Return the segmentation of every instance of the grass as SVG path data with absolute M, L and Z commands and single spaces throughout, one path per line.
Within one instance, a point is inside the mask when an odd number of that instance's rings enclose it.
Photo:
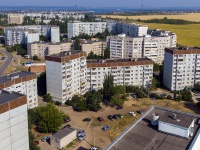
M 184 13 L 186 14 L 168 15 L 149 15 L 133 16 L 127 16 L 111 15 L 101 15 L 102 18 L 110 17 L 111 18 L 125 19 L 127 18 L 136 20 L 138 19 L 147 20 L 156 18 L 161 19 L 165 17 L 167 17 L 169 19 L 181 19 L 191 21 L 199 22 L 200 20 L 200 13 Z

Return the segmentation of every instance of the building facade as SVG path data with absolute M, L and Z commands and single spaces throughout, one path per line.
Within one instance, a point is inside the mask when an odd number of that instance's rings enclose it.
M 28 72 L 20 71 L 22 72 L 17 72 L 9 74 L 10 75 L 5 75 L 0 77 L 0 89 L 6 90 L 7 91 L 11 91 L 18 92 L 22 94 L 26 95 L 27 99 L 27 105 L 29 109 L 30 109 L 34 108 L 38 106 L 38 102 L 37 85 L 37 79 L 36 74 Z
M 54 101 L 59 101 L 63 103 L 67 100 L 72 98 L 75 95 L 81 95 L 85 93 L 86 91 L 86 74 L 87 70 L 86 65 L 86 53 L 82 51 L 67 51 L 65 52 L 60 52 L 62 53 L 46 56 L 45 55 L 46 65 L 46 71 L 47 93 L 50 93 Z
M 164 66 L 163 79 L 163 83 L 168 89 L 173 90 L 181 90 L 185 88 L 190 88 L 194 86 L 194 84 L 199 83 L 200 81 L 200 48 L 194 47 L 182 47 L 180 48 L 166 48 L 165 51 Z
M 128 37 L 124 34 L 119 34 L 121 35 L 107 37 L 107 44 L 110 49 L 110 58 L 135 58 L 146 57 L 153 60 L 155 62 L 159 64 L 160 64 L 163 62 L 164 58 L 164 52 L 166 47 L 175 47 L 176 40 L 174 37 L 174 35 L 160 36 L 155 36 L 147 35 L 143 37 Z M 175 39 L 175 41 L 173 40 L 171 39 Z
M 73 22 L 68 22 L 68 38 L 72 38 L 73 37 L 81 35 L 79 34 L 95 35 L 97 33 L 101 33 L 105 31 L 106 27 L 106 22 L 75 22 L 71 23 Z
M 146 58 L 140 58 L 136 59 L 112 59 L 102 60 L 98 61 L 98 60 L 87 61 L 87 90 L 97 90 L 103 88 L 104 76 L 109 73 L 113 76 L 115 85 L 121 85 L 125 86 L 129 85 L 138 86 L 148 87 L 151 85 L 151 81 L 153 77 L 153 61 L 150 60 Z
M 86 42 L 82 42 L 81 45 L 81 50 L 86 52 L 87 56 L 90 52 L 92 52 L 97 55 L 99 56 L 103 56 L 104 51 L 106 47 L 106 42 L 102 41 L 84 41 Z
M 29 144 L 28 125 L 27 104 L 26 96 L 15 92 L 10 92 L 2 90 L 0 90 L 0 140 L 0 150 L 9 150 L 13 149 L 16 150 L 29 150 Z
M 20 26 L 8 27 L 4 28 L 4 32 L 5 42 L 6 45 L 12 45 L 12 46 L 16 44 L 26 44 L 34 42 L 39 42 L 39 36 L 44 36 L 47 38 L 52 38 L 53 41 L 59 41 L 60 39 L 59 27 L 54 26 L 42 25 L 28 25 L 26 26 Z
M 50 55 L 58 53 L 65 51 L 73 50 L 74 49 L 73 46 L 74 46 L 73 42 L 60 42 L 56 43 L 42 42 L 38 43 L 38 42 L 36 43 L 32 43 L 27 45 L 27 52 L 30 57 L 33 57 L 35 55 L 42 59 L 44 59 L 46 55 Z
M 22 14 L 8 14 L 8 24 L 22 24 L 23 23 L 24 15 Z

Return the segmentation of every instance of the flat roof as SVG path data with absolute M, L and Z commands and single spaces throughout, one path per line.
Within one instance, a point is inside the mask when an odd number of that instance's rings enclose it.
M 172 110 L 160 107 L 154 106 L 153 106 L 146 112 L 134 123 L 123 133 L 105 149 L 108 150 L 116 150 L 114 149 L 123 150 L 170 150 L 183 150 L 188 149 L 192 142 L 199 128 L 197 124 L 197 120 L 200 116 L 190 114 Z M 164 115 L 168 116 L 170 114 L 175 113 L 177 114 L 177 118 L 180 117 L 180 122 L 184 123 L 188 120 L 183 118 L 184 116 L 196 120 L 196 122 L 194 126 L 194 133 L 195 133 L 193 137 L 188 139 L 183 138 L 173 135 L 161 132 L 158 131 L 158 126 L 155 126 L 151 125 L 152 113 L 158 114 L 161 118 L 165 118 Z M 190 119 L 189 122 L 191 121 Z
M 4 104 L 17 99 L 24 96 L 25 95 L 15 92 L 10 92 L 2 90 L 0 90 L 0 105 Z
M 73 132 L 74 130 L 75 132 L 75 129 L 70 127 L 66 127 L 64 128 L 52 135 L 52 136 L 57 138 L 60 139 L 64 138 L 65 137 L 69 134 Z
M 174 48 L 165 48 L 165 52 L 173 54 L 200 54 L 200 48 L 198 47 L 176 47 Z
M 83 51 L 78 50 L 74 50 L 72 51 L 64 51 L 56 54 L 48 55 L 48 56 L 56 58 L 60 58 L 71 55 L 76 54 L 78 54 L 82 52 Z
M 7 82 L 12 80 L 12 78 L 16 78 L 14 77 L 19 78 L 27 76 L 33 75 L 34 73 L 23 71 L 19 71 L 21 72 L 17 72 L 5 75 L 1 76 L 0 77 L 0 84 L 3 83 Z

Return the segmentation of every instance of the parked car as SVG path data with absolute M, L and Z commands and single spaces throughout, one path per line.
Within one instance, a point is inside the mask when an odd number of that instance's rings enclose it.
M 48 141 L 50 137 L 46 136 L 44 137 L 43 137 L 41 141 L 43 142 L 47 142 L 47 139 Z
M 123 118 L 124 116 L 122 114 L 118 114 L 119 118 Z
M 70 117 L 66 117 L 64 120 L 65 123 L 69 122 L 70 121 L 71 121 Z
M 117 110 L 122 109 L 124 108 L 121 106 L 117 106 L 116 108 Z
M 114 120 L 113 116 L 111 115 L 109 115 L 108 118 L 110 120 Z
M 78 137 L 79 140 L 83 140 L 87 137 L 86 134 L 83 134 L 79 136 Z
M 196 93 L 193 95 L 197 96 L 200 96 L 200 93 Z
M 130 115 L 135 116 L 137 115 L 133 112 L 129 112 Z
M 81 130 L 77 132 L 77 135 L 78 137 L 82 135 L 85 135 L 85 130 Z
M 33 142 L 37 145 L 39 145 L 39 141 L 35 141 Z
M 100 150 L 96 147 L 91 147 L 90 150 Z
M 68 124 L 66 125 L 61 129 L 63 129 L 67 127 L 68 128 L 72 126 Z
M 119 114 L 116 114 L 112 116 L 116 119 L 116 120 L 120 118 L 118 115 Z
M 101 122 L 104 122 L 104 119 L 101 117 L 96 118 Z
M 90 118 L 87 118 L 83 119 L 83 122 L 90 122 L 92 120 Z
M 136 111 L 138 114 L 142 114 L 144 113 L 140 110 Z
M 162 93 L 161 95 L 160 93 L 160 97 L 166 97 L 168 95 L 166 93 Z
M 105 126 L 101 129 L 104 131 L 106 131 L 110 129 L 110 127 L 109 126 Z

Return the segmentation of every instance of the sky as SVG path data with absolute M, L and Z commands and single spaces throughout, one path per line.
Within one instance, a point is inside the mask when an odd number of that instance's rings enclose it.
M 143 5 L 144 8 L 157 7 L 200 7 L 200 0 L 0 0 L 0 6 L 73 6 L 77 5 L 79 7 L 122 7 L 139 8 Z

